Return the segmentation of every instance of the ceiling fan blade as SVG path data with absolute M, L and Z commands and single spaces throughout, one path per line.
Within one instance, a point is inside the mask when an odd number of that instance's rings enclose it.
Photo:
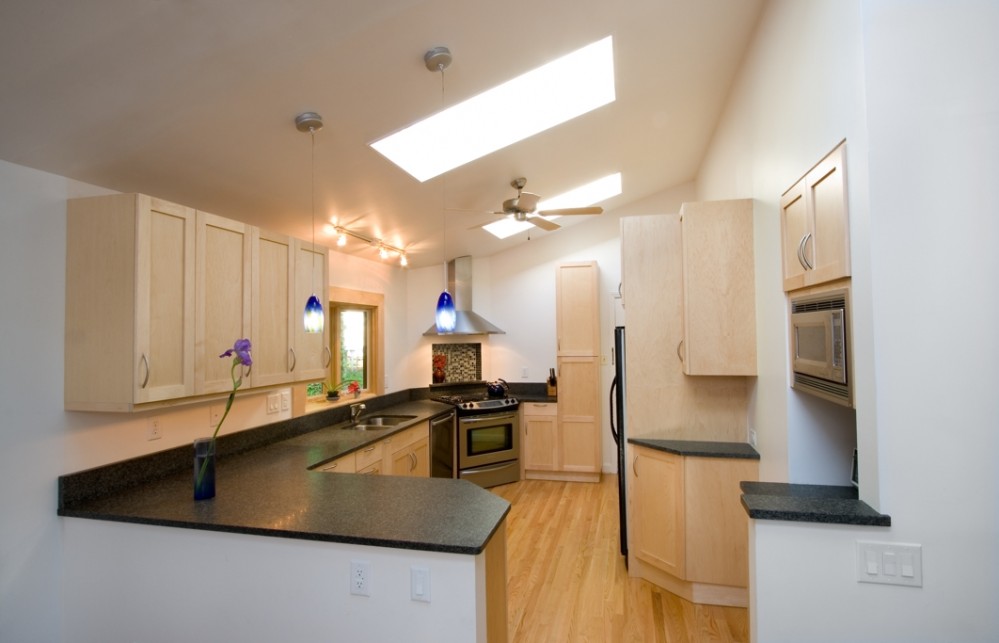
M 517 204 L 517 209 L 522 212 L 529 213 L 533 212 L 540 198 L 539 195 L 527 192 L 522 192 L 518 195 Z
M 539 216 L 528 217 L 527 221 L 535 226 L 548 231 L 558 230 L 561 226 L 558 224 Z
M 565 208 L 539 211 L 536 214 L 547 216 L 556 215 L 560 216 L 577 215 L 598 215 L 603 213 L 603 208 L 598 206 L 591 207 Z

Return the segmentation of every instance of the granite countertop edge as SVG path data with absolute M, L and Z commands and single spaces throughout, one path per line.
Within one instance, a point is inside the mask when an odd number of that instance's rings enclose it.
M 760 460 L 760 455 L 750 444 L 741 442 L 708 441 L 690 440 L 665 439 L 638 436 L 627 439 L 632 444 L 687 457 L 704 457 Z
M 743 492 L 741 502 L 749 517 L 754 519 L 831 524 L 884 527 L 892 526 L 890 515 L 881 514 L 859 499 L 856 487 L 841 486 L 792 484 L 783 483 L 744 481 L 739 484 Z
M 420 396 L 396 394 L 367 402 L 366 416 L 378 413 L 415 415 L 413 420 L 379 431 L 343 431 L 345 407 L 219 437 L 216 476 L 218 490 L 215 498 L 197 502 L 192 499 L 192 453 L 187 445 L 59 477 L 58 516 L 316 541 L 471 555 L 480 555 L 511 509 L 508 501 L 465 480 L 434 478 L 409 478 L 321 472 L 310 469 L 454 409 Z

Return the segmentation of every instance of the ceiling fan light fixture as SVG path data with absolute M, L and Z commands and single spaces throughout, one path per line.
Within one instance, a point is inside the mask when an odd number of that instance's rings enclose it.
M 608 36 L 442 111 L 370 144 L 377 151 L 421 182 L 615 101 L 613 39 Z M 438 71 L 432 60 L 445 60 L 442 47 L 427 51 L 425 58 L 428 69 Z M 450 62 L 449 50 L 445 61 Z

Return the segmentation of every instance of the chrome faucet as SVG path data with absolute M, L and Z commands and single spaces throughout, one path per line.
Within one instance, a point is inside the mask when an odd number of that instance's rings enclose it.
M 364 403 L 358 403 L 350 405 L 350 415 L 352 424 L 356 424 L 360 414 L 366 407 Z

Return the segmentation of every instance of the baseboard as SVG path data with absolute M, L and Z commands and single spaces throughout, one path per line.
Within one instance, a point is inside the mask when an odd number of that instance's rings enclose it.
M 642 578 L 678 596 L 694 603 L 747 608 L 749 604 L 749 595 L 748 588 L 736 587 L 696 582 L 680 579 L 641 560 L 629 553 L 629 563 L 628 570 L 630 576 Z
M 588 482 L 593 483 L 600 482 L 602 473 L 598 472 L 589 473 L 571 472 L 545 471 L 525 471 L 524 479 L 543 480 L 581 482 Z

